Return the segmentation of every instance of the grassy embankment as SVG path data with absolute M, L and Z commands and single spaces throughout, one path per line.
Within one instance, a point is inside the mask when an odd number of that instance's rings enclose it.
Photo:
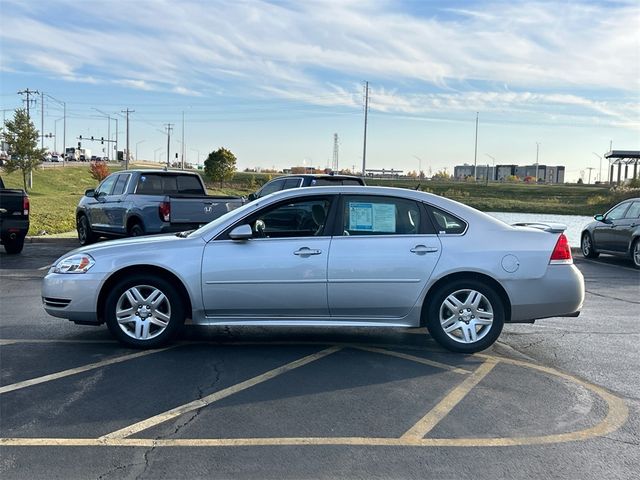
M 420 184 L 420 189 L 462 202 L 484 211 L 492 211 L 591 215 L 604 212 L 611 206 L 620 201 L 623 195 L 611 193 L 606 186 L 564 185 L 491 184 L 444 182 L 369 179 L 367 184 L 413 188 Z M 33 188 L 29 193 L 31 201 L 31 222 L 30 235 L 37 235 L 43 231 L 52 234 L 75 230 L 74 212 L 79 200 L 86 189 L 96 187 L 98 182 L 90 176 L 87 165 L 38 169 L 33 176 Z M 245 195 L 256 190 L 265 182 L 278 175 L 238 172 L 233 179 L 221 188 L 219 184 L 208 184 L 209 194 Z M 18 171 L 10 175 L 1 173 L 8 188 L 22 188 L 22 177 Z

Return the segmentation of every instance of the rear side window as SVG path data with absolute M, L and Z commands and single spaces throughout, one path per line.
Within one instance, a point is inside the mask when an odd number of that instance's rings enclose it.
M 414 201 L 393 197 L 371 196 L 347 196 L 344 203 L 343 220 L 343 235 L 347 236 L 358 235 L 408 235 L 421 233 L 421 217 L 419 205 Z
M 462 234 L 466 231 L 467 223 L 463 220 L 451 214 L 431 205 L 426 205 L 426 207 L 433 220 L 437 234 Z
M 283 190 L 294 188 L 296 188 L 300 186 L 301 182 L 300 178 L 293 178 L 285 180 Z

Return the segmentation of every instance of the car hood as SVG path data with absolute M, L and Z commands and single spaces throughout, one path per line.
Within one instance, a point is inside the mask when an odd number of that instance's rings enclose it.
M 205 242 L 199 237 L 191 237 L 185 238 L 176 236 L 176 234 L 164 234 L 105 241 L 81 247 L 65 254 L 64 257 L 79 253 L 85 253 L 91 255 L 93 258 L 105 255 L 109 255 L 120 252 L 130 252 L 133 250 L 141 249 L 148 250 L 149 248 L 156 249 L 161 249 L 172 244 L 198 241 Z

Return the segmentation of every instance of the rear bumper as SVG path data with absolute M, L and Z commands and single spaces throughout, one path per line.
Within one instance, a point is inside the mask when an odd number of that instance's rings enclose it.
M 506 282 L 505 286 L 507 290 L 512 304 L 510 323 L 527 323 L 533 320 L 552 317 L 573 317 L 578 316 L 583 304 L 585 295 L 584 279 L 580 271 L 573 265 L 549 265 L 546 273 L 542 278 L 529 280 L 520 280 L 512 282 Z
M 3 241 L 10 238 L 11 235 L 14 235 L 19 238 L 24 238 L 27 234 L 29 227 L 29 220 L 21 219 L 3 218 L 0 223 L 0 236 Z

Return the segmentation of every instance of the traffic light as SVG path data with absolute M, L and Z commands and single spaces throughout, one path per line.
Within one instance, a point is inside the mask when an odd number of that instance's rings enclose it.
M 80 149 L 81 147 L 81 142 L 78 142 L 78 147 L 76 148 Z
M 104 137 L 101 137 L 101 144 L 104 144 Z
M 93 135 L 92 137 L 91 135 L 91 141 L 95 140 L 94 139 Z
M 79 139 L 82 140 L 82 135 L 79 135 Z

